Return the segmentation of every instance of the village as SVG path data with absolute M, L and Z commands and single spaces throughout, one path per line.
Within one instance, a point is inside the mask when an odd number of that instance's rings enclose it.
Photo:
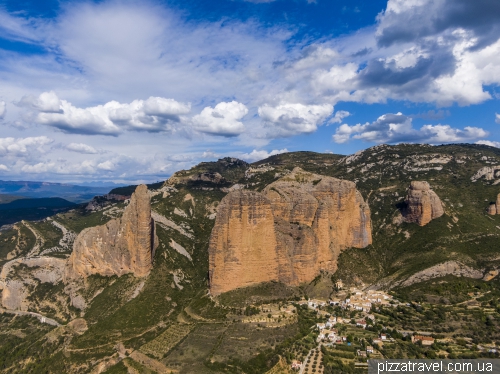
M 321 350 L 321 346 L 329 347 L 343 345 L 350 347 L 353 343 L 353 337 L 347 332 L 354 327 L 358 329 L 366 329 L 368 325 L 373 325 L 377 322 L 375 316 L 372 312 L 372 308 L 378 306 L 399 306 L 399 302 L 386 292 L 377 290 L 364 290 L 354 287 L 345 290 L 342 281 L 338 280 L 334 286 L 338 291 L 335 296 L 327 300 L 314 299 L 302 300 L 296 303 L 300 306 L 305 306 L 309 309 L 315 311 L 317 315 L 324 318 L 324 322 L 317 323 L 315 327 L 317 334 L 316 340 L 318 347 L 310 352 L 303 362 L 296 360 L 291 363 L 291 368 L 305 374 L 313 367 L 310 362 L 313 355 Z M 378 355 L 373 345 L 377 347 L 393 340 L 388 334 L 382 333 L 368 341 L 364 340 L 364 350 L 356 349 L 357 358 L 365 359 L 369 356 Z M 423 344 L 434 344 L 434 338 L 425 336 L 417 336 L 413 339 L 421 340 Z M 321 373 L 321 367 L 318 372 Z
M 300 374 L 316 374 L 331 373 L 331 364 L 366 370 L 368 359 L 392 357 L 448 358 L 480 355 L 484 357 L 498 357 L 496 342 L 478 344 L 461 334 L 456 334 L 422 325 L 410 327 L 401 322 L 401 316 L 411 316 L 404 319 L 418 325 L 422 315 L 440 309 L 418 302 L 401 301 L 395 297 L 396 293 L 369 289 L 362 286 L 345 288 L 339 279 L 335 284 L 335 292 L 328 298 L 297 298 L 293 300 L 262 304 L 250 305 L 236 318 L 240 323 L 256 325 L 260 329 L 283 329 L 292 328 L 302 321 L 307 320 L 303 337 L 293 343 L 288 344 L 288 348 L 281 351 L 289 369 Z M 474 313 L 474 307 L 460 309 L 467 313 Z M 330 365 L 330 371 L 325 371 L 325 365 Z M 478 295 L 474 294 L 471 299 L 472 303 Z M 337 366 L 339 370 L 343 367 Z

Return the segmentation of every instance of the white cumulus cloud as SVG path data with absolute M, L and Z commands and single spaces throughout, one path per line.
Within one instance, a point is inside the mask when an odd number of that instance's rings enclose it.
M 91 135 L 118 135 L 126 130 L 133 131 L 157 132 L 164 131 L 174 131 L 177 124 L 184 120 L 183 116 L 189 113 L 191 109 L 190 104 L 184 104 L 168 98 L 152 97 L 146 100 L 135 100 L 128 104 L 123 104 L 113 100 L 103 105 L 84 108 L 79 108 L 64 100 L 60 100 L 54 92 L 44 92 L 37 98 L 29 96 L 23 97 L 16 105 L 28 108 L 35 112 L 35 122 L 56 128 L 67 133 Z
M 16 138 L 10 137 L 4 138 L 0 138 L 0 156 L 14 156 L 18 157 L 29 156 L 32 151 L 44 152 L 42 147 L 49 144 L 53 142 L 53 140 L 45 136 L 40 136 L 38 137 Z
M 455 142 L 462 142 L 469 141 L 488 136 L 488 132 L 481 128 L 468 126 L 463 129 L 454 128 L 449 125 L 425 125 L 418 129 L 414 128 L 412 122 L 412 118 L 401 113 L 393 114 L 389 113 L 381 116 L 374 122 L 350 126 L 347 124 L 343 124 L 337 128 L 336 132 L 333 136 L 333 140 L 337 143 L 344 143 L 351 139 L 359 139 L 364 141 L 377 143 L 424 142 L 433 144 Z
M 495 122 L 498 124 L 500 124 L 500 114 L 496 113 L 495 116 Z
M 243 104 L 236 101 L 230 102 L 222 102 L 213 107 L 205 107 L 200 114 L 194 116 L 192 120 L 193 127 L 200 132 L 215 135 L 230 137 L 237 136 L 245 131 L 245 125 L 240 121 L 248 112 L 247 107 Z
M 70 151 L 85 154 L 97 154 L 98 152 L 95 148 L 89 145 L 82 143 L 69 143 L 65 148 Z
M 62 103 L 54 91 L 50 91 L 48 92 L 44 92 L 37 97 L 31 95 L 23 96 L 17 104 L 18 106 L 30 108 L 40 112 L 49 113 L 63 113 Z
M 220 154 L 218 154 L 212 151 L 208 150 L 206 152 L 205 150 L 201 156 L 201 158 L 206 159 L 216 159 L 220 157 Z
M 97 167 L 98 169 L 106 171 L 113 171 L 115 168 L 115 166 L 113 162 L 109 160 L 98 164 Z
M 328 122 L 329 124 L 340 123 L 344 120 L 343 119 L 351 115 L 351 113 L 350 112 L 341 110 L 336 112 L 335 113 L 334 117 L 331 118 Z
M 498 148 L 500 148 L 500 142 L 496 141 L 482 140 L 478 141 L 474 144 L 479 144 L 486 145 Z
M 314 105 L 306 105 L 298 103 L 284 103 L 274 107 L 267 105 L 259 107 L 258 111 L 259 115 L 267 125 L 271 128 L 270 135 L 275 136 L 291 136 L 299 134 L 310 133 L 316 131 L 318 126 L 322 124 L 325 119 L 333 113 L 333 106 L 330 104 Z
M 10 170 L 6 165 L 2 164 L 0 164 L 0 171 L 8 171 Z
M 252 152 L 239 155 L 239 159 L 240 158 L 247 161 L 252 162 L 258 161 L 269 157 L 275 155 L 289 152 L 286 148 L 285 149 L 277 150 L 273 150 L 269 152 L 268 152 L 264 150 L 255 150 L 255 148 Z
M 57 165 L 55 163 L 51 162 L 41 162 L 33 165 L 27 164 L 22 167 L 22 172 L 27 173 L 38 174 L 42 173 L 53 172 L 57 169 Z

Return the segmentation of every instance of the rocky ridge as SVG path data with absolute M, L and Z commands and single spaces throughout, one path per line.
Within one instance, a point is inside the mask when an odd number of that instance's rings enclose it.
M 371 229 L 370 210 L 354 183 L 308 172 L 296 167 L 291 173 L 270 184 L 261 192 L 242 190 L 230 192 L 220 203 L 214 228 L 210 239 L 209 250 L 209 264 L 210 290 L 213 295 L 266 281 L 280 281 L 288 285 L 298 285 L 312 280 L 322 271 L 334 272 L 337 268 L 337 260 L 341 251 L 349 247 L 363 248 L 371 244 Z
M 76 279 L 94 274 L 99 274 L 107 276 L 114 275 L 120 276 L 127 273 L 132 273 L 136 276 L 141 277 L 147 275 L 152 267 L 153 254 L 158 242 L 155 232 L 155 228 L 151 213 L 150 197 L 146 186 L 140 184 L 132 195 L 130 201 L 121 218 L 111 220 L 104 225 L 85 229 L 75 239 L 73 251 L 69 258 L 65 271 L 65 280 Z
M 15 259 L 5 264 L 1 270 L 0 275 L 0 290 L 2 290 L 1 304 L 4 308 L 12 310 L 28 310 L 30 303 L 27 298 L 30 294 L 30 289 L 34 288 L 39 283 L 47 283 L 56 284 L 60 282 L 62 278 L 66 261 L 63 259 L 59 259 L 51 257 L 33 257 L 29 258 L 23 258 Z M 23 268 L 28 270 L 23 272 Z

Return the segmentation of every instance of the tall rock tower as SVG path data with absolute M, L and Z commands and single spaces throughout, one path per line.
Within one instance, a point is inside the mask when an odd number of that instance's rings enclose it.
M 85 229 L 75 239 L 73 250 L 65 269 L 65 279 L 73 279 L 81 277 L 86 277 L 92 274 L 111 275 L 116 275 L 120 276 L 127 273 L 131 273 L 138 277 L 142 277 L 148 274 L 152 267 L 152 260 L 157 241 L 155 230 L 154 221 L 151 216 L 150 199 L 146 185 L 139 185 L 132 195 L 130 201 L 121 218 L 111 220 L 104 225 Z

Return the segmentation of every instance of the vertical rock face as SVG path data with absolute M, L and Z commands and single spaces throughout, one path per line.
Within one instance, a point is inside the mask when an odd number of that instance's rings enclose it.
M 136 189 L 121 218 L 111 220 L 105 225 L 84 229 L 75 240 L 72 253 L 66 266 L 65 279 L 86 277 L 92 274 L 111 275 L 116 275 L 120 276 L 127 273 L 132 273 L 136 276 L 141 277 L 147 275 L 151 269 L 153 253 L 157 242 L 154 227 L 154 221 L 151 216 L 150 199 L 146 185 L 140 185 Z
M 488 208 L 488 214 L 493 215 L 500 214 L 500 194 L 498 194 L 497 197 L 496 201 L 494 204 L 490 204 L 490 205 Z
M 404 220 L 410 223 L 416 223 L 421 226 L 428 224 L 431 220 L 439 217 L 444 214 L 443 206 L 441 201 L 435 192 L 431 190 L 428 182 L 424 181 L 412 181 L 408 190 L 407 196 L 405 200 L 406 205 L 407 205 L 403 212 Z
M 226 196 L 219 205 L 216 226 L 211 235 L 209 255 L 210 281 L 212 293 L 217 294 L 231 290 L 234 286 L 241 287 L 261 282 L 274 280 L 278 280 L 278 272 L 276 246 L 276 240 L 272 210 L 270 201 L 260 193 L 248 191 L 236 191 Z
M 210 267 L 210 290 L 214 295 L 237 288 L 272 280 L 277 280 L 293 286 L 310 281 L 322 270 L 336 271 L 338 256 L 343 249 L 350 247 L 365 247 L 371 243 L 371 228 L 370 211 L 354 183 L 320 175 L 305 172 L 297 167 L 292 173 L 267 186 L 262 192 L 240 191 L 229 193 L 221 202 L 209 245 Z

